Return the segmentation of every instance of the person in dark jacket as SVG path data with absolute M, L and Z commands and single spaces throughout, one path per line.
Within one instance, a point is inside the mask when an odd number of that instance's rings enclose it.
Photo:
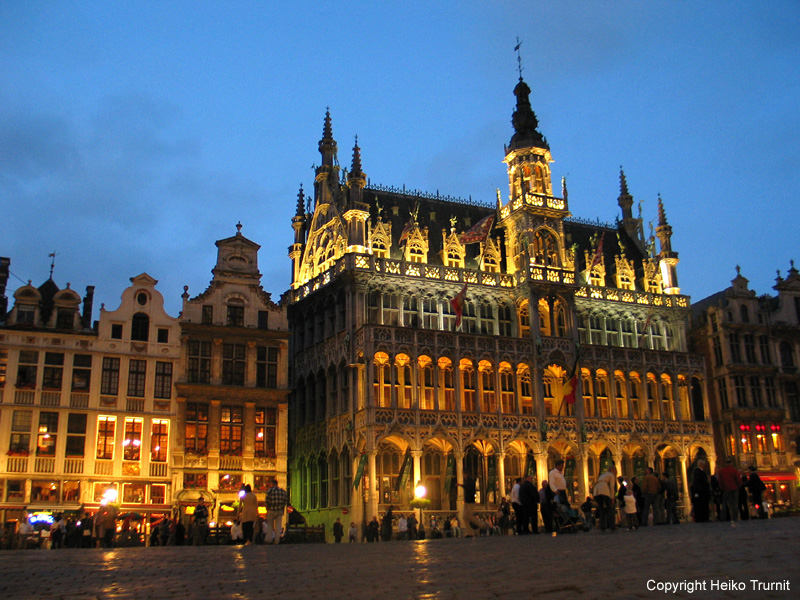
M 690 487 L 695 522 L 709 522 L 709 504 L 711 497 L 711 488 L 708 476 L 705 470 L 706 461 L 699 460 L 693 474 L 692 483 Z
M 538 513 L 539 495 L 533 482 L 530 474 L 525 476 L 521 485 L 519 494 L 523 512 L 522 534 L 539 533 L 538 528 Z
M 394 506 L 390 505 L 388 509 L 384 515 L 382 519 L 381 526 L 381 530 L 380 534 L 382 541 L 392 541 L 393 519 L 393 510 Z
M 766 489 L 766 486 L 757 473 L 757 469 L 755 465 L 750 465 L 750 474 L 748 482 L 748 487 L 753 498 L 753 503 L 757 510 L 760 519 L 766 519 L 768 515 L 763 500 L 763 493 Z
M 749 520 L 750 516 L 750 512 L 748 498 L 748 486 L 749 482 L 747 474 L 741 474 L 742 484 L 739 490 L 739 514 L 740 520 Z

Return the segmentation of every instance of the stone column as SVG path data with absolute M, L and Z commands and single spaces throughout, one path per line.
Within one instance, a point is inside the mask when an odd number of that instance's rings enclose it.
M 372 450 L 368 452 L 368 504 L 367 521 L 371 520 L 372 516 L 377 516 L 379 500 L 376 476 L 376 460 L 377 450 Z
M 504 462 L 505 455 L 504 451 L 496 454 L 497 465 L 498 485 L 498 497 L 506 497 L 505 479 Z

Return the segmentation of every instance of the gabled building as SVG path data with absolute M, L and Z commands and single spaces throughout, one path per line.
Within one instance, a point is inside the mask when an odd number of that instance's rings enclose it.
M 155 289 L 156 281 L 146 274 L 131 278 L 131 285 L 123 292 L 120 307 L 114 311 L 100 310 L 100 320 L 92 326 L 93 285 L 87 288 L 81 313 L 81 298 L 69 285 L 61 290 L 53 280 L 52 276 L 37 289 L 30 284 L 17 288 L 10 313 L 0 316 L 0 507 L 6 523 L 14 523 L 33 511 L 46 514 L 94 512 L 108 488 L 116 489 L 122 509 L 156 519 L 172 511 L 168 451 L 174 404 L 172 373 L 180 351 L 178 321 L 165 313 L 161 294 Z
M 359 145 L 354 146 L 349 172 L 339 166 L 330 113 L 325 117 L 313 193 L 308 199 L 301 187 L 292 224 L 295 242 L 288 248 L 294 271 L 288 309 L 291 344 L 292 497 L 295 504 L 317 522 L 370 519 L 392 505 L 408 511 L 416 482 L 424 483 L 433 513 L 451 514 L 457 509 L 463 472 L 468 469 L 478 478 L 478 504 L 491 513 L 501 497 L 508 495 L 514 478 L 530 471 L 541 483 L 557 459 L 564 458 L 571 499 L 584 498 L 597 475 L 612 462 L 626 475 L 643 474 L 646 464 L 673 473 L 683 490 L 697 458 L 715 455 L 706 406 L 703 356 L 688 353 L 689 298 L 681 294 L 677 276 L 678 254 L 672 249 L 672 231 L 660 198 L 656 233 L 646 238 L 623 172 L 617 202 L 622 214 L 615 226 L 579 220 L 570 213 L 566 181 L 555 195 L 550 167 L 552 153 L 530 104 L 530 90 L 521 78 L 514 91 L 513 135 L 504 153 L 510 193 L 486 204 L 367 183 Z
M 705 354 L 710 379 L 709 398 L 718 456 L 732 459 L 744 472 L 752 465 L 757 467 L 767 487 L 766 499 L 778 507 L 797 504 L 800 428 L 800 371 L 800 274 L 793 263 L 785 279 L 779 274 L 774 287 L 776 295 L 757 295 L 738 268 L 731 286 L 693 305 L 693 342 L 696 349 Z
M 256 492 L 265 492 L 269 478 L 277 477 L 283 486 L 287 475 L 288 385 L 288 326 L 285 309 L 271 300 L 271 295 L 263 290 L 258 265 L 258 245 L 241 235 L 241 225 L 237 225 L 236 235 L 216 242 L 218 253 L 211 283 L 204 292 L 191 299 L 185 287 L 180 323 L 183 354 L 177 377 L 178 421 L 174 451 L 175 470 L 173 476 L 176 502 L 185 515 L 202 495 L 212 506 L 212 521 L 225 522 L 234 515 L 232 505 L 242 484 L 250 484 Z

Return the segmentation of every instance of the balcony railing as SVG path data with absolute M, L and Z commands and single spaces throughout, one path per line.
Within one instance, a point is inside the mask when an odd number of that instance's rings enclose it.
M 60 391 L 42 391 L 41 396 L 41 405 L 49 407 L 56 407 L 60 406 L 61 402 L 61 395 L 62 395 Z
M 82 474 L 84 471 L 84 458 L 65 458 L 64 463 L 64 474 Z
M 37 473 L 55 473 L 55 458 L 51 457 L 35 457 L 34 464 L 34 471 Z

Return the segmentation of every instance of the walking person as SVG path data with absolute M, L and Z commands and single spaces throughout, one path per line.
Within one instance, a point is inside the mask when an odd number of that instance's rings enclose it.
M 662 475 L 662 488 L 664 489 L 665 499 L 664 498 L 666 518 L 665 519 L 665 524 L 679 524 L 679 517 L 677 511 L 677 506 L 679 498 L 679 491 L 676 483 L 670 479 L 668 473 L 664 472 Z
M 755 465 L 750 465 L 750 474 L 748 482 L 748 487 L 753 499 L 753 504 L 756 508 L 760 519 L 766 519 L 768 515 L 766 508 L 764 505 L 763 492 L 766 491 L 766 486 L 757 473 L 757 469 Z
M 340 543 L 344 535 L 344 531 L 343 526 L 339 518 L 337 518 L 333 525 L 333 533 L 336 544 Z
M 717 480 L 722 493 L 722 505 L 721 520 L 730 521 L 734 521 L 738 520 L 739 489 L 741 486 L 741 478 L 738 471 L 733 465 L 733 459 L 729 457 L 725 461 L 725 465 L 718 469 L 717 476 Z
M 266 529 L 265 544 L 279 544 L 282 534 L 282 522 L 284 513 L 288 503 L 288 493 L 284 489 L 279 487 L 277 478 L 272 478 L 271 486 L 266 493 L 266 501 L 267 515 L 265 520 L 266 524 Z
M 193 517 L 193 545 L 197 546 L 205 543 L 208 531 L 208 522 L 209 512 L 203 497 L 201 496 L 194 510 Z
M 705 470 L 706 460 L 699 460 L 693 474 L 691 487 L 692 501 L 695 522 L 709 522 L 709 502 L 711 498 L 711 489 L 708 476 Z

